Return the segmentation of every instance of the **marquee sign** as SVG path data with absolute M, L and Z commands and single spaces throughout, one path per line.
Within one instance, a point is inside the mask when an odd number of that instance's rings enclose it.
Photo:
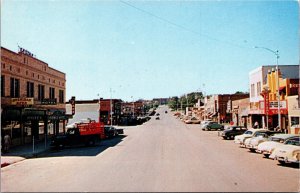
M 33 105 L 34 103 L 34 98 L 12 98 L 11 101 L 11 105 L 24 106 L 29 105 Z
M 269 115 L 278 114 L 278 101 L 269 101 L 269 105 L 266 106 L 265 102 L 264 101 L 260 101 L 260 109 L 263 110 L 264 110 L 264 114 Z M 288 114 L 287 101 L 285 100 L 281 100 L 280 103 L 280 114 Z

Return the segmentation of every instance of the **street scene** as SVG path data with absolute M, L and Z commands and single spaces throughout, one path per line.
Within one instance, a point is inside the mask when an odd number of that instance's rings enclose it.
M 1 5 L 1 192 L 300 192 L 300 85 L 299 44 L 299 2 L 289 1 L 127 1 L 123 0 L 101 1 L 68 1 L 2 0 Z
M 65 192 L 107 192 L 148 191 L 152 192 L 161 191 L 165 192 L 174 191 L 190 192 L 195 191 L 215 192 L 226 191 L 235 191 L 239 192 L 246 191 L 266 191 L 295 192 L 299 190 L 299 169 L 283 166 L 278 166 L 276 161 L 263 159 L 261 154 L 250 153 L 246 150 L 239 147 L 231 141 L 220 140 L 216 131 L 201 131 L 198 124 L 188 125 L 177 119 L 170 113 L 163 113 L 169 109 L 163 105 L 156 110 L 160 115 L 160 120 L 155 120 L 153 116 L 150 121 L 140 126 L 126 127 L 124 136 L 109 140 L 94 147 L 87 148 L 79 147 L 56 152 L 50 152 L 37 159 L 30 159 L 17 163 L 10 167 L 2 168 L 1 183 L 3 192 L 9 191 L 16 192 L 28 191 Z

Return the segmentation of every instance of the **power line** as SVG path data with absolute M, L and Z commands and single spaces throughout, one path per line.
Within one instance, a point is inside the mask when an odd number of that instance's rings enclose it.
M 144 10 L 129 3 L 122 0 L 120 0 L 120 2 L 139 11 L 151 16 L 161 21 L 165 22 L 169 24 L 177 27 L 184 30 L 194 34 L 197 35 L 205 37 L 211 40 L 225 44 L 231 45 L 232 46 L 241 48 L 245 48 L 245 47 L 235 43 L 228 41 L 221 40 L 211 36 L 195 31 L 173 22 L 162 17 L 156 15 L 148 11 Z

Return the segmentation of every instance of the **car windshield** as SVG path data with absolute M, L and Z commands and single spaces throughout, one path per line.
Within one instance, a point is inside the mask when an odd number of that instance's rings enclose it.
M 280 138 L 274 137 L 270 137 L 269 139 L 270 141 L 279 142 L 283 140 Z
M 251 131 L 247 131 L 243 134 L 247 134 L 250 135 L 254 132 Z
M 285 142 L 286 145 L 293 145 L 300 146 L 300 143 L 299 138 L 292 138 L 294 139 L 290 139 Z
M 256 137 L 265 137 L 266 135 L 266 133 L 263 133 L 259 132 L 254 135 Z

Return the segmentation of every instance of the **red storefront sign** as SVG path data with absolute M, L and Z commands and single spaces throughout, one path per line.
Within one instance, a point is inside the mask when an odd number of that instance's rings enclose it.
M 270 107 L 269 101 L 270 103 L 269 98 L 269 91 L 267 90 L 263 90 L 261 94 L 263 96 L 264 100 L 264 107 L 263 105 L 264 109 L 264 113 L 265 115 L 269 115 L 270 111 L 269 113 Z
M 269 115 L 278 114 L 278 109 L 270 109 L 269 111 Z M 288 114 L 288 110 L 286 109 L 280 109 L 280 114 Z

